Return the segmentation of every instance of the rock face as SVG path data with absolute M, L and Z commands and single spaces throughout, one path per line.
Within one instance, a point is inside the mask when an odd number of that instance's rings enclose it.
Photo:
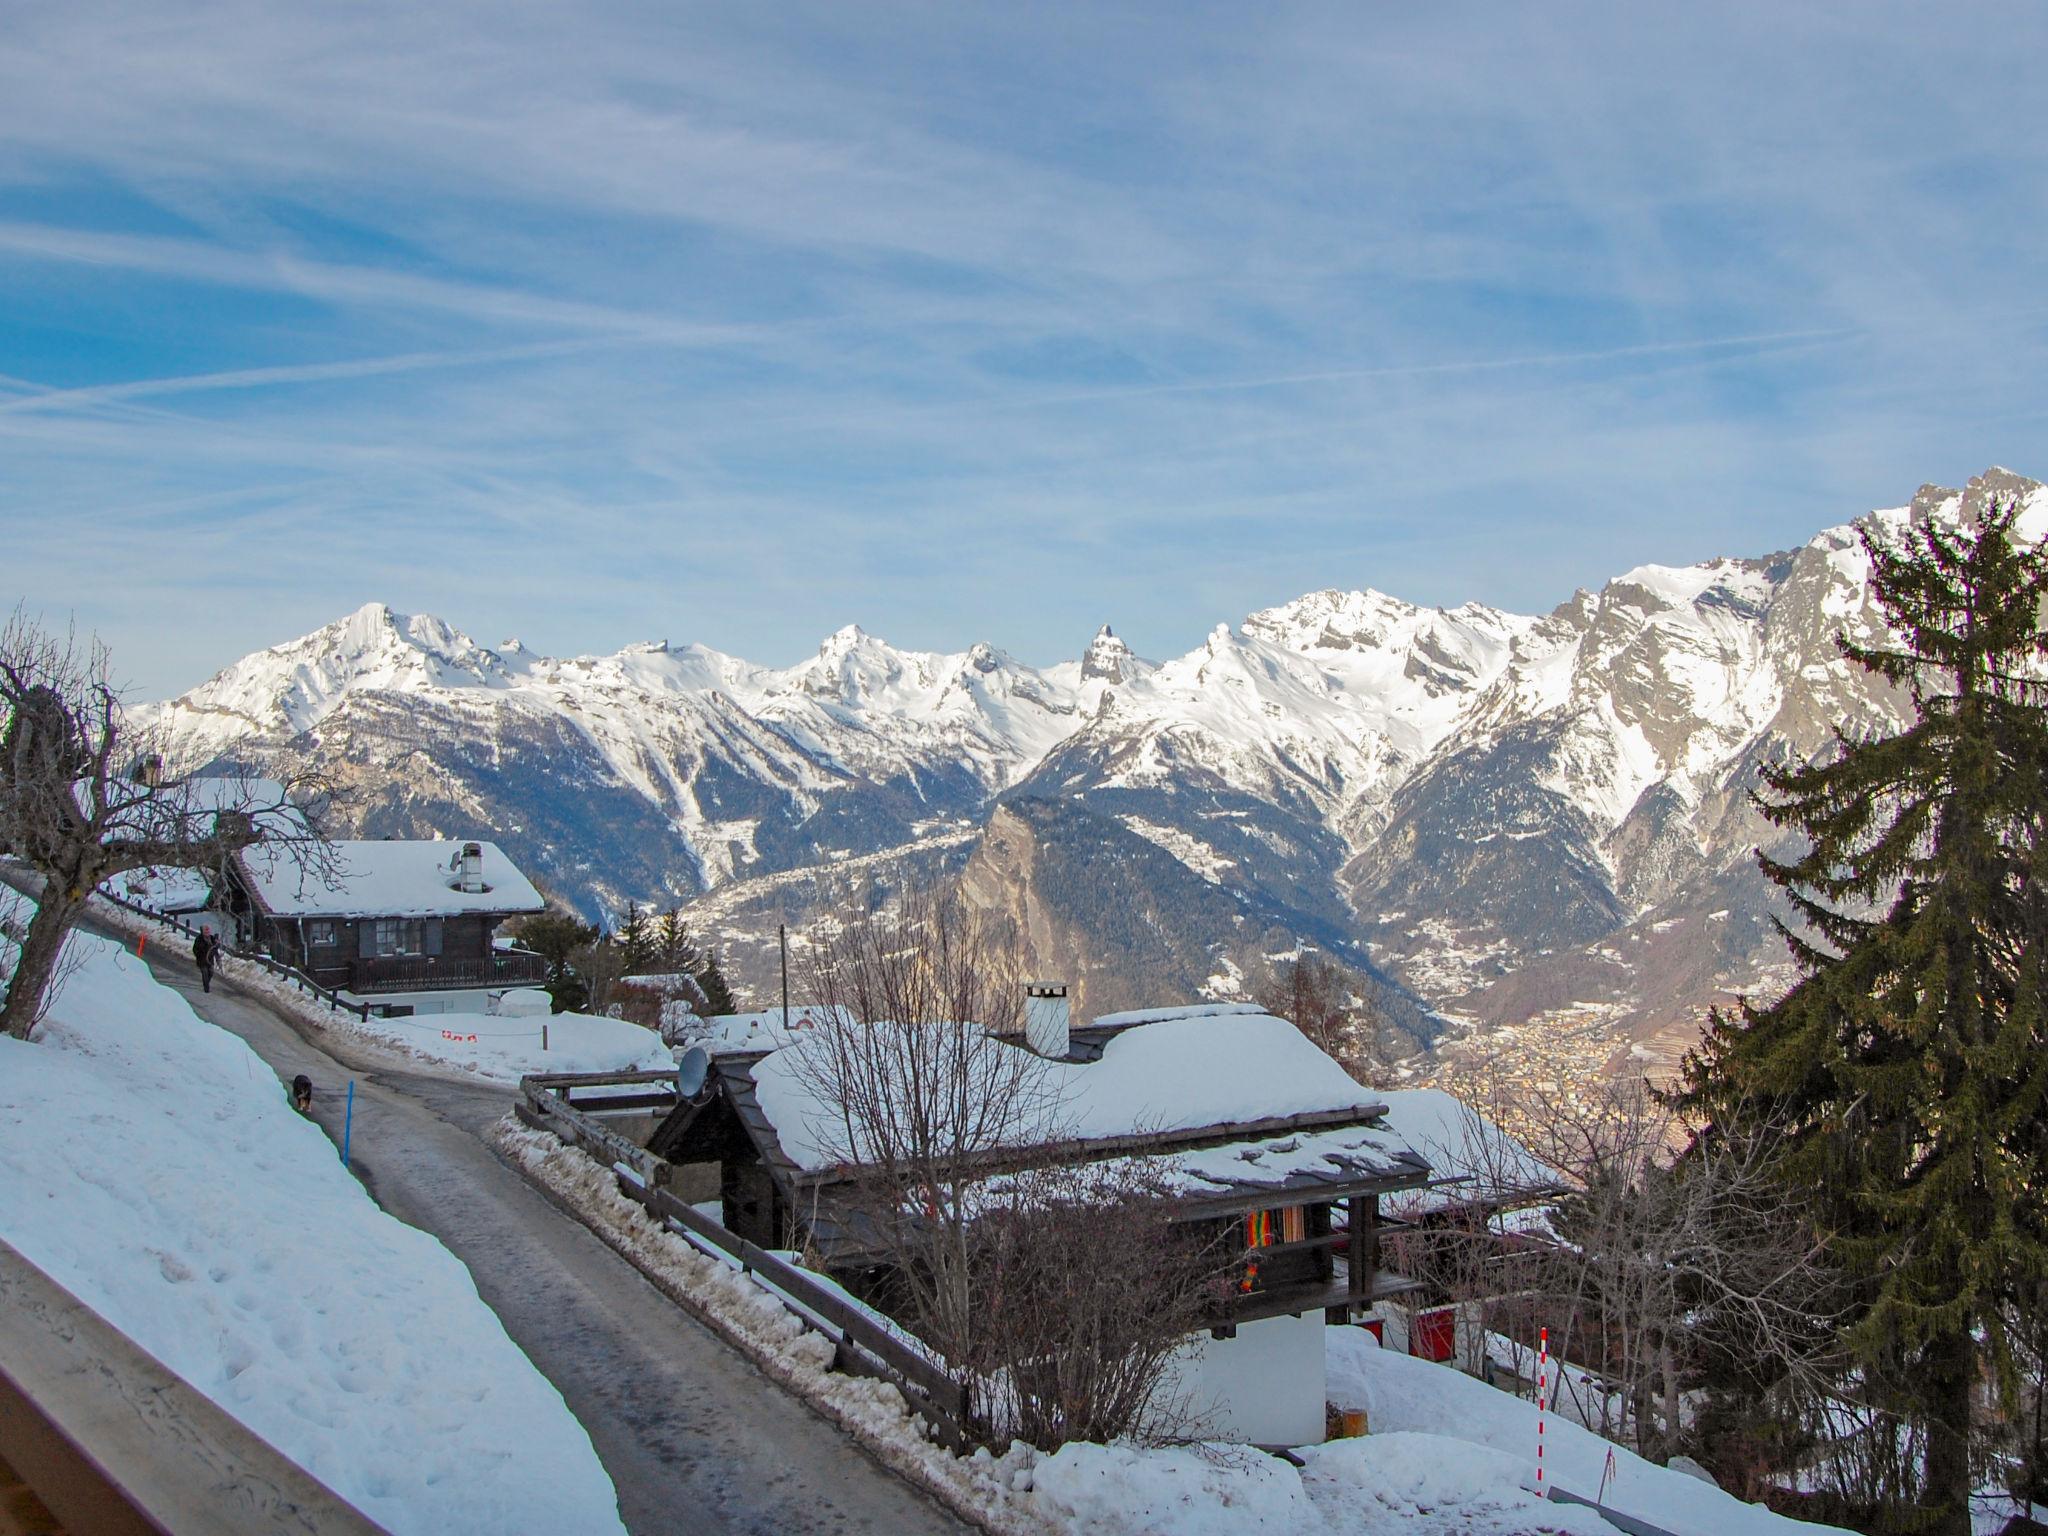
M 1305 940 L 1376 967 L 1411 1032 L 1546 1023 L 1652 1059 L 1687 1044 L 1705 1005 L 1729 989 L 1771 986 L 1784 972 L 1753 850 L 1772 835 L 1748 801 L 1764 764 L 1812 757 L 1834 731 L 1895 729 L 1909 703 L 1838 656 L 1838 634 L 1871 635 L 1877 622 L 1856 527 L 1844 525 L 1780 555 L 1630 571 L 1539 616 L 1421 608 L 1372 591 L 1322 591 L 1216 629 L 1197 650 L 1161 664 L 1141 659 L 1105 625 L 1077 661 L 1035 670 L 984 644 L 952 656 L 902 651 L 849 627 L 797 668 L 768 670 L 696 645 L 563 660 L 480 646 L 438 621 L 371 606 L 296 642 L 247 658 L 154 714 L 191 754 L 313 757 L 352 790 L 347 830 L 366 835 L 492 831 L 524 865 L 591 915 L 639 900 L 684 899 L 755 980 L 760 928 L 814 911 L 820 872 L 889 881 L 963 870 L 975 898 L 1017 914 L 1041 967 L 1079 982 L 1092 1011 L 1246 987 Z M 1994 469 L 1959 491 L 1925 486 L 1910 505 L 1862 520 L 1882 536 L 1919 517 L 1971 522 L 1991 497 L 2027 499 L 2026 532 L 2048 532 L 2048 497 L 2037 483 Z

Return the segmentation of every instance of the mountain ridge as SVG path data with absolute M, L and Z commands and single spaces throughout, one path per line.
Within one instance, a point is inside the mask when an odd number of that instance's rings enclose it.
M 1261 932 L 1351 936 L 1371 964 L 1462 1026 L 1519 1026 L 1569 1007 L 1601 1015 L 1614 1038 L 1651 1043 L 1735 985 L 1770 979 L 1766 894 L 1749 869 L 1752 848 L 1771 836 L 1745 798 L 1763 763 L 1820 751 L 1835 724 L 1884 729 L 1903 719 L 1904 700 L 1841 660 L 1833 635 L 1875 630 L 1858 524 L 1894 531 L 1911 517 L 1971 518 L 1989 496 L 2025 497 L 2033 537 L 2048 523 L 2040 484 L 1995 468 L 1958 490 L 1924 485 L 1910 503 L 1824 530 L 1795 549 L 1681 566 L 1640 565 L 1534 616 L 1473 604 L 1431 609 L 1371 590 L 1324 589 L 1220 625 L 1184 656 L 1151 661 L 1105 625 L 1074 660 L 1036 669 L 983 642 L 958 652 L 903 651 L 850 624 L 792 668 L 766 668 L 702 646 L 646 642 L 603 657 L 544 658 L 515 643 L 487 649 L 441 620 L 370 604 L 301 638 L 242 659 L 183 696 L 143 710 L 188 755 L 309 756 L 358 793 L 349 831 L 402 836 L 488 826 L 556 889 L 592 915 L 641 900 L 691 900 L 754 879 L 987 834 L 996 807 L 1028 799 L 1037 843 L 1072 851 L 1059 806 L 1158 848 Z M 1211 991 L 1255 984 L 1260 953 L 1225 936 L 1220 909 L 1188 887 L 1181 905 L 1203 911 L 1211 969 L 1173 943 L 1147 981 Z M 1663 986 L 1628 951 L 1663 954 L 1721 910 L 1710 966 Z M 1075 877 L 1073 899 L 1105 923 L 1106 885 Z M 1062 926 L 1033 891 L 1041 931 L 1086 935 L 1088 911 Z M 1133 846 L 1124 862 L 1158 872 Z

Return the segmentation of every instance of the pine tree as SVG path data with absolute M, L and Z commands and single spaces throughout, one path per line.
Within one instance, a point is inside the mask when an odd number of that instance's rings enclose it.
M 702 967 L 694 973 L 705 994 L 706 1000 L 705 1017 L 715 1017 L 732 1014 L 738 1010 L 734 996 L 718 962 L 717 951 L 713 949 L 706 951 Z
M 690 938 L 678 904 L 672 904 L 662 915 L 656 930 L 656 940 L 660 969 L 665 973 L 687 973 L 694 976 L 703 962 Z
M 629 975 L 642 973 L 649 969 L 656 957 L 656 935 L 645 910 L 631 899 L 615 939 L 620 951 L 623 973 Z
M 2018 503 L 1988 508 L 1975 531 L 1917 524 L 1895 545 L 1865 531 L 1874 594 L 1900 641 L 1840 642 L 1846 656 L 1912 694 L 1919 718 L 1895 736 L 1838 742 L 1825 762 L 1767 770 L 1758 804 L 1770 823 L 1807 839 L 1799 858 L 1759 860 L 1804 924 L 1800 932 L 1781 923 L 1802 978 L 1776 1005 L 1718 1018 L 1688 1069 L 1683 1101 L 1708 1121 L 1732 1128 L 1765 1116 L 1791 1128 L 1785 1175 L 1818 1200 L 1836 1235 L 1830 1248 L 1857 1296 L 1843 1338 L 1857 1365 L 1844 1390 L 1873 1395 L 1927 1436 L 1917 1509 L 1896 1511 L 1900 1528 L 1964 1536 L 1970 1529 L 1972 1391 L 1987 1366 L 2009 1409 L 2018 1391 L 2010 1326 L 2048 1275 L 2043 1209 L 2048 1042 L 2042 1002 L 2048 907 L 2033 867 L 2048 816 L 2048 710 L 2043 710 L 2041 601 L 2048 592 L 2048 554 L 2014 535 Z

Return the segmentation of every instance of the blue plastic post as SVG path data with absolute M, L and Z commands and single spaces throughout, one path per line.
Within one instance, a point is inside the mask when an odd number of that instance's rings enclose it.
M 352 1079 L 348 1085 L 341 1156 L 344 1166 L 348 1163 L 352 1126 L 353 1104 L 355 1093 L 355 1084 Z

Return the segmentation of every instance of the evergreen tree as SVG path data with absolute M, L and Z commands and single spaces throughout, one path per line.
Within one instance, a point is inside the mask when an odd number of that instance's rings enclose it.
M 507 931 L 529 949 L 543 956 L 548 961 L 550 982 L 562 981 L 570 968 L 570 961 L 576 952 L 596 942 L 599 937 L 599 930 L 583 923 L 568 911 L 550 910 L 518 920 Z
M 1855 1300 L 1843 1340 L 1857 1364 L 1845 1387 L 1924 1431 L 1926 1448 L 1914 1510 L 1894 1510 L 1897 1528 L 1967 1536 L 1972 1392 L 1986 1366 L 2010 1408 L 2018 1392 L 2010 1327 L 2048 1276 L 2043 1214 L 2048 1045 L 2042 1002 L 2048 907 L 2033 867 L 2048 815 L 2048 711 L 2043 708 L 2041 603 L 2048 590 L 2048 553 L 2014 536 L 2018 504 L 1991 505 L 1975 531 L 1918 524 L 1895 545 L 1864 531 L 1874 595 L 1899 639 L 1840 643 L 1849 658 L 1912 693 L 1918 720 L 1896 736 L 1838 742 L 1824 762 L 1766 770 L 1759 806 L 1771 823 L 1805 838 L 1806 852 L 1786 861 L 1758 856 L 1803 923 L 1799 932 L 1781 923 L 1802 978 L 1776 1005 L 1717 1019 L 1688 1069 L 1682 1101 L 1706 1121 L 1733 1130 L 1766 1116 L 1791 1128 L 1784 1175 L 1819 1201 Z
M 737 1012 L 737 1003 L 719 964 L 716 949 L 706 951 L 702 966 L 694 973 L 705 994 L 706 1000 L 705 1017 L 717 1017 Z
M 700 968 L 702 960 L 690 938 L 678 904 L 672 904 L 662 915 L 656 930 L 656 941 L 659 954 L 659 968 L 665 973 L 687 973 L 694 976 Z
M 623 971 L 627 975 L 642 973 L 650 969 L 657 955 L 655 930 L 645 910 L 639 907 L 636 901 L 629 899 L 628 909 L 614 938 L 619 948 Z

